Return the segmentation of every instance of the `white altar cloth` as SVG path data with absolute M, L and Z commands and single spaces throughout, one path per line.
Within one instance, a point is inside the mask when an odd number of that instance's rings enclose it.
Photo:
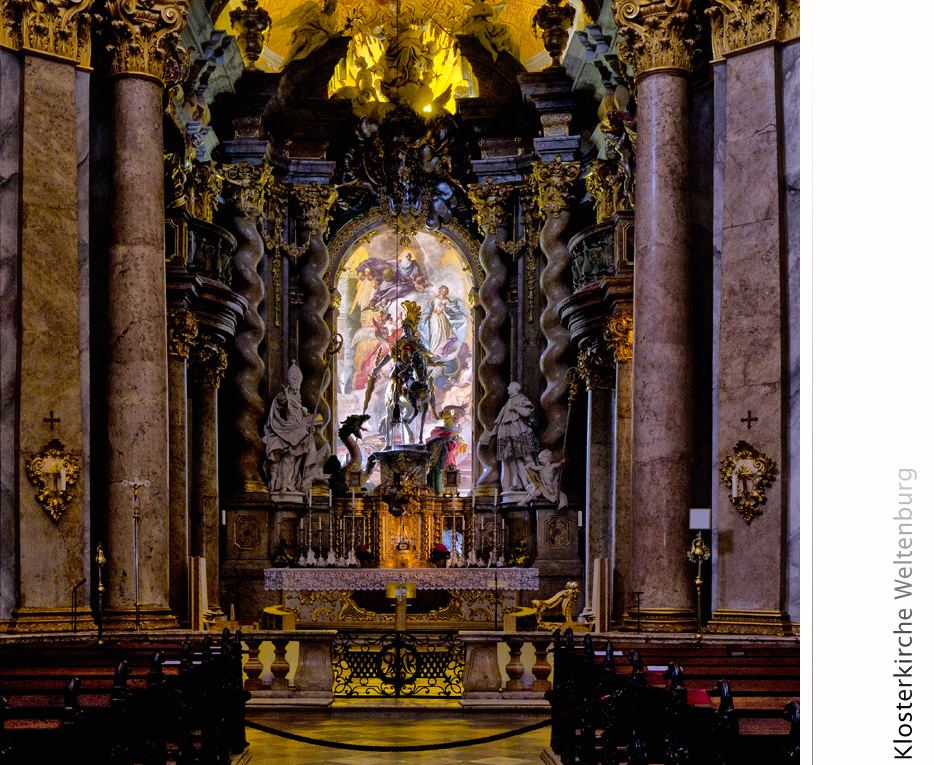
M 539 587 L 539 570 L 534 568 L 416 568 L 394 569 L 387 568 L 355 569 L 279 568 L 264 570 L 266 591 L 293 591 L 385 590 L 387 584 L 393 582 L 414 582 L 419 589 L 438 590 L 488 590 L 537 591 Z

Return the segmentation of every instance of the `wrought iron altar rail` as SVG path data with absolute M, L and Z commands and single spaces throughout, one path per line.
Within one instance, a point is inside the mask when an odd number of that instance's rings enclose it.
M 335 678 L 334 695 L 338 697 L 382 696 L 395 697 L 436 697 L 459 698 L 463 691 L 462 677 L 464 668 L 465 646 L 455 631 L 441 632 L 390 631 L 378 633 L 342 632 L 337 635 L 332 646 L 332 659 Z

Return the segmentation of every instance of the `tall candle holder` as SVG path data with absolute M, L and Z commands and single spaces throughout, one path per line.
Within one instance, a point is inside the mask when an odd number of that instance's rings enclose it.
M 106 563 L 102 545 L 98 544 L 95 559 L 98 571 L 98 584 L 97 588 L 98 598 L 98 630 L 97 645 L 103 645 L 103 640 L 102 636 L 103 628 L 103 598 L 104 588 L 102 571 L 103 567 Z
M 135 574 L 135 627 L 136 631 L 141 631 L 140 614 L 139 581 L 139 531 L 141 520 L 139 493 L 140 488 L 150 486 L 150 480 L 142 480 L 137 470 L 133 476 L 132 480 L 123 480 L 121 484 L 132 487 L 133 493 L 134 544 Z

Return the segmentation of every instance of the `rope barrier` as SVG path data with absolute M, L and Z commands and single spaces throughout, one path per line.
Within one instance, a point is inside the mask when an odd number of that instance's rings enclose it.
M 610 698 L 612 694 L 607 694 L 566 712 L 556 717 L 551 717 L 533 724 L 499 734 L 438 744 L 404 745 L 378 745 L 356 744 L 324 740 L 283 731 L 247 720 L 245 722 L 246 726 L 281 738 L 323 747 L 364 752 L 421 752 L 451 749 L 490 743 L 525 734 L 545 727 L 568 716 L 576 714 L 587 708 Z

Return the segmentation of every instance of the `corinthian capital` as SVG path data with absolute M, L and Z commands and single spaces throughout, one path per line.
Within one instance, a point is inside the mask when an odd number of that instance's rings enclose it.
M 475 221 L 486 234 L 494 234 L 497 227 L 502 226 L 506 215 L 506 206 L 514 190 L 513 185 L 508 183 L 494 183 L 489 178 L 486 183 L 470 184 L 468 188 L 468 195 L 475 209 Z
M 533 162 L 533 179 L 537 193 L 539 209 L 543 215 L 548 213 L 557 214 L 569 208 L 571 187 L 581 173 L 580 162 L 563 162 L 559 155 L 553 162 Z
M 188 311 L 181 310 L 170 312 L 168 317 L 167 336 L 169 354 L 187 359 L 191 349 L 198 336 L 198 324 L 194 314 Z
M 620 56 L 633 66 L 637 75 L 656 69 L 679 69 L 690 71 L 696 35 L 699 30 L 689 14 L 691 0 L 614 0 L 614 15 L 621 34 L 627 41 L 620 43 Z
M 211 389 L 219 388 L 228 363 L 226 351 L 221 347 L 221 343 L 208 339 L 203 339 L 195 346 L 191 359 L 191 367 L 193 380 L 204 388 Z
M 767 42 L 790 40 L 799 35 L 800 0 L 713 0 L 713 6 L 705 10 L 711 20 L 712 45 L 715 58 L 720 58 L 732 52 Z
M 111 40 L 106 49 L 111 56 L 110 75 L 147 77 L 163 83 L 166 79 L 166 69 L 173 67 L 180 55 L 178 44 L 179 35 L 187 20 L 188 0 L 163 1 L 155 0 L 106 0 L 105 6 L 110 18 Z
M 314 183 L 304 185 L 296 185 L 292 187 L 292 195 L 299 204 L 301 224 L 310 231 L 323 234 L 326 230 L 331 218 L 330 211 L 337 198 L 337 189 L 329 185 Z
M 225 185 L 225 197 L 232 202 L 240 216 L 248 219 L 257 220 L 264 212 L 266 189 L 271 178 L 272 168 L 268 165 L 250 165 L 244 161 L 237 164 L 223 166 L 222 175 Z
M 87 11 L 92 0 L 0 0 L 0 46 L 16 50 L 22 50 L 77 64 L 80 68 L 89 68 L 91 51 L 90 34 L 90 15 Z

